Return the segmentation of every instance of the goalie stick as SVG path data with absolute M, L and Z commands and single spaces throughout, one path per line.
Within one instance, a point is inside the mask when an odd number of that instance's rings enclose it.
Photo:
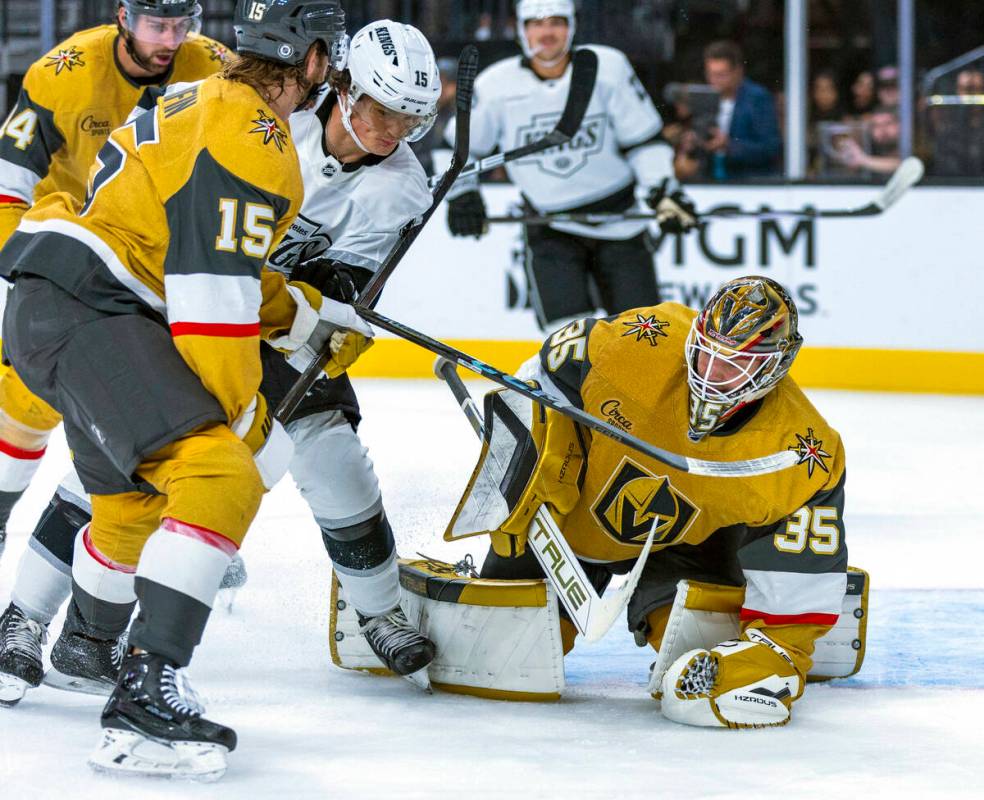
M 916 157 L 909 157 L 900 164 L 876 198 L 867 204 L 851 209 L 759 210 L 728 208 L 719 208 L 697 214 L 698 220 L 704 221 L 712 219 L 751 218 L 766 220 L 775 219 L 859 218 L 879 215 L 896 203 L 904 194 L 922 178 L 924 171 L 923 163 Z M 574 223 L 592 225 L 599 225 L 631 220 L 656 221 L 656 212 L 606 213 L 567 213 L 501 216 L 488 218 L 488 223 L 520 223 L 530 225 L 542 225 L 554 223 Z
M 618 589 L 599 595 L 585 573 L 581 564 L 549 512 L 541 505 L 534 516 L 527 533 L 527 542 L 578 630 L 590 643 L 601 639 L 619 617 L 633 594 L 643 571 L 659 521 L 655 519 L 640 553 L 627 578 Z M 434 365 L 435 375 L 446 383 L 480 439 L 487 436 L 481 413 L 457 372 L 453 363 L 439 356 Z M 496 458 L 490 447 L 488 457 Z
M 458 178 L 467 177 L 485 172 L 507 163 L 569 142 L 579 130 L 595 87 L 598 67 L 597 53 L 587 49 L 580 49 L 575 52 L 572 63 L 571 81 L 567 99 L 559 121 L 553 130 L 544 137 L 521 147 L 503 153 L 499 153 L 469 164 L 463 169 Z M 458 132 L 456 127 L 455 152 L 458 150 Z M 432 187 L 439 179 L 435 175 L 430 180 Z
M 739 477 L 761 475 L 783 470 L 799 463 L 799 456 L 790 449 L 754 459 L 735 461 L 712 461 L 682 456 L 655 446 L 615 427 L 575 406 L 564 398 L 558 398 L 540 389 L 532 387 L 519 379 L 446 344 L 429 337 L 372 309 L 356 304 L 355 311 L 371 324 L 405 339 L 535 401 L 574 420 L 585 427 L 609 437 L 662 463 L 684 472 L 713 477 Z
M 451 162 L 432 195 L 432 203 L 422 216 L 420 221 L 403 233 L 380 267 L 371 277 L 359 297 L 359 303 L 369 305 L 377 298 L 387 280 L 436 210 L 464 167 L 469 154 L 471 109 L 473 84 L 477 74 L 479 54 L 475 45 L 468 45 L 461 52 L 458 63 L 456 95 L 456 137 L 454 154 Z M 310 363 L 274 411 L 274 416 L 284 424 L 289 419 L 303 398 L 319 378 L 331 357 L 329 339 L 316 359 Z

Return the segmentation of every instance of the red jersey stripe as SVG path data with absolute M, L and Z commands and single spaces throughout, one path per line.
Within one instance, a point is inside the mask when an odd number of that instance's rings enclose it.
M 238 545 L 231 539 L 217 532 L 169 517 L 165 517 L 161 523 L 161 528 L 166 531 L 188 537 L 219 550 L 231 558 L 239 549 Z
M 15 459 L 22 460 L 37 460 L 43 457 L 44 453 L 46 452 L 46 448 L 42 448 L 38 450 L 28 450 L 17 447 L 1 439 L 0 440 L 0 452 Z
M 227 338 L 246 338 L 260 335 L 260 322 L 241 324 L 221 323 L 178 322 L 170 325 L 172 337 L 187 335 L 196 335 Z

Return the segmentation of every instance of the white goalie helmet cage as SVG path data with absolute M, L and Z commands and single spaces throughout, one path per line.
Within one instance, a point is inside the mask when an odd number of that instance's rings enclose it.
M 574 0 L 519 0 L 516 7 L 517 29 L 517 37 L 524 54 L 529 60 L 535 56 L 529 45 L 525 32 L 525 26 L 528 21 L 538 19 L 547 19 L 553 17 L 564 17 L 568 23 L 568 33 L 564 54 L 570 51 L 572 43 L 576 30 L 576 8 Z
M 441 82 L 436 57 L 426 38 L 416 27 L 386 19 L 371 23 L 357 32 L 351 41 L 347 66 L 351 79 L 347 102 L 343 104 L 343 119 L 350 134 L 350 114 L 355 104 L 363 95 L 367 95 L 394 113 L 420 119 L 419 123 L 411 128 L 404 138 L 412 142 L 422 139 L 433 125 L 437 114 L 437 106 L 441 93 Z

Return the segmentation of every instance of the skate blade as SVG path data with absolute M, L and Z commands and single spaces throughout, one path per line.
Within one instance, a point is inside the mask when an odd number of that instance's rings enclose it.
M 0 673 L 0 706 L 8 707 L 12 707 L 19 703 L 31 686 L 28 682 L 15 676 L 4 673 Z
M 217 744 L 187 741 L 165 743 L 148 738 L 135 732 L 116 729 L 105 729 L 99 745 L 88 761 L 89 765 L 95 772 L 117 776 L 131 776 L 186 780 L 208 783 L 219 780 L 227 770 L 227 747 Z
M 107 681 L 86 678 L 64 674 L 53 667 L 46 672 L 43 681 L 44 685 L 60 690 L 77 693 L 100 696 L 109 696 L 115 687 L 115 683 Z
M 226 613 L 231 614 L 236 596 L 239 591 L 239 587 L 231 588 L 220 588 L 216 597 L 216 604 L 223 609 Z
M 433 694 L 428 672 L 426 667 L 404 676 L 403 678 L 427 694 Z

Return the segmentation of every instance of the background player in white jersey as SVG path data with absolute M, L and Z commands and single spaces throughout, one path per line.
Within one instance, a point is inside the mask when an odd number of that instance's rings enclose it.
M 598 55 L 598 77 L 581 128 L 570 143 L 506 164 L 508 176 L 521 190 L 526 206 L 534 212 L 624 212 L 636 206 L 636 188 L 641 188 L 665 232 L 680 232 L 696 225 L 694 206 L 680 193 L 673 172 L 673 149 L 661 138 L 662 120 L 624 54 L 608 46 L 588 45 Z M 532 302 L 541 328 L 549 329 L 570 318 L 593 314 L 599 305 L 610 314 L 660 300 L 646 221 L 624 221 L 602 226 L 554 223 L 549 226 L 526 226 L 526 264 Z M 483 157 L 495 150 L 509 151 L 547 134 L 559 120 L 571 81 L 571 44 L 576 29 L 574 0 L 522 0 L 517 4 L 518 36 L 524 55 L 499 61 L 477 77 L 471 125 L 472 157 Z M 452 235 L 481 237 L 487 229 L 485 206 L 475 179 L 459 181 L 449 194 L 448 223 Z M 453 123 L 445 132 L 449 142 L 453 135 Z
M 315 110 L 292 115 L 291 126 L 300 158 L 305 197 L 300 213 L 267 264 L 321 290 L 324 295 L 347 303 L 356 298 L 397 241 L 400 232 L 431 205 L 425 172 L 407 143 L 425 135 L 433 123 L 442 86 L 435 58 L 427 39 L 414 27 L 382 19 L 364 27 L 353 36 L 347 70 L 332 73 L 329 91 Z M 419 671 L 435 656 L 433 644 L 408 623 L 401 609 L 396 549 L 372 463 L 358 436 L 359 408 L 351 383 L 345 373 L 337 378 L 319 380 L 285 427 L 296 445 L 290 471 L 321 529 L 327 552 L 354 608 L 358 610 L 364 636 L 387 667 L 402 676 Z M 264 344 L 262 393 L 276 406 L 299 376 L 278 351 Z

